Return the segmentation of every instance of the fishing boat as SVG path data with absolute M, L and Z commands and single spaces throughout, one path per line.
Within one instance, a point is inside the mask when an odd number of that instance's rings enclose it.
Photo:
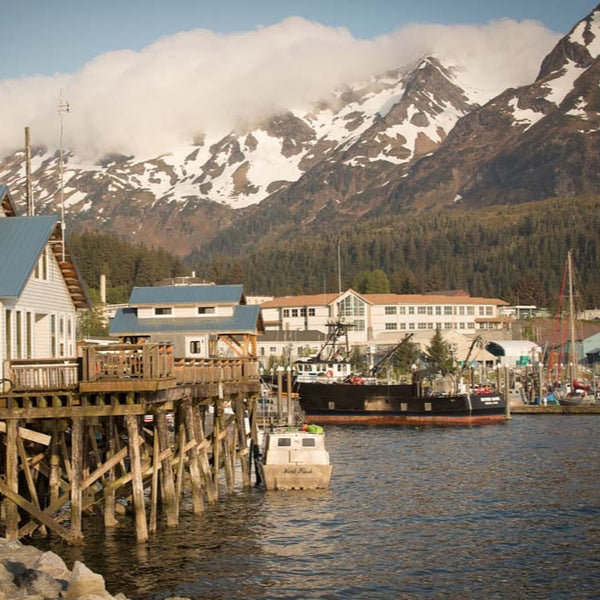
M 306 425 L 301 427 L 284 427 L 265 432 L 263 446 L 258 463 L 260 476 L 267 490 L 318 489 L 329 487 L 332 470 L 328 453 L 325 447 L 325 438 L 323 428 L 316 425 Z
M 321 351 L 314 359 L 314 364 L 326 366 L 325 376 L 315 375 L 305 365 L 298 370 L 297 385 L 300 406 L 308 423 L 344 425 L 349 424 L 387 425 L 406 424 L 437 424 L 441 425 L 485 423 L 503 421 L 506 416 L 506 403 L 503 395 L 493 390 L 481 389 L 474 392 L 448 392 L 428 393 L 422 386 L 423 377 L 433 374 L 430 368 L 413 373 L 411 383 L 389 383 L 379 381 L 376 376 L 380 365 L 388 360 L 397 348 L 411 339 L 409 334 L 374 366 L 366 377 L 351 373 L 349 360 L 344 367 L 340 359 L 327 361 L 340 355 L 330 348 L 329 355 L 325 357 Z M 332 336 L 328 338 L 328 345 L 336 347 Z M 338 377 L 337 372 L 344 373 L 345 377 Z M 342 331 L 337 323 L 337 332 Z

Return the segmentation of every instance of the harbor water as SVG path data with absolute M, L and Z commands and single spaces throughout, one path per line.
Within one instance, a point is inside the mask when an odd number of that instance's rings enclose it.
M 122 592 L 134 600 L 157 600 L 176 595 L 197 599 L 266 599 L 525 598 L 588 599 L 600 597 L 600 419 L 596 416 L 518 415 L 506 423 L 473 427 L 397 427 L 393 428 L 328 427 L 325 438 L 334 468 L 330 489 L 321 491 L 267 492 L 254 488 L 226 496 L 198 517 L 183 509 L 180 527 L 168 530 L 164 524 L 148 544 L 137 546 L 132 523 L 106 534 L 100 520 L 87 520 L 86 546 L 74 549 L 54 540 L 45 546 L 60 554 L 71 568 L 73 560 L 83 560 L 93 571 L 103 574 L 110 593 Z

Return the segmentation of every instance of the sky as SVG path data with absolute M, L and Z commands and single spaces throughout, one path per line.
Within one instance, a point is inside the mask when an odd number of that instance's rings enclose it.
M 301 0 L 0 0 L 0 156 L 21 145 L 24 125 L 32 127 L 32 141 L 56 146 L 56 103 L 61 89 L 72 109 L 65 127 L 66 144 L 92 157 L 108 152 L 154 153 L 183 143 L 201 132 L 232 128 L 242 119 L 255 120 L 293 104 L 305 108 L 343 82 L 359 81 L 429 54 L 438 54 L 463 65 L 473 82 L 489 87 L 490 93 L 533 81 L 543 58 L 560 37 L 597 5 L 594 0 Z
M 139 50 L 160 38 L 191 29 L 202 28 L 219 33 L 241 32 L 275 24 L 290 16 L 297 16 L 329 26 L 347 28 L 354 37 L 368 39 L 391 33 L 402 26 L 411 23 L 462 24 L 483 24 L 501 18 L 538 20 L 554 32 L 563 34 L 595 7 L 597 0 L 277 0 L 0 0 L 0 47 L 3 59 L 0 63 L 0 79 L 40 74 L 47 75 L 77 71 L 87 62 L 103 52 L 126 49 Z

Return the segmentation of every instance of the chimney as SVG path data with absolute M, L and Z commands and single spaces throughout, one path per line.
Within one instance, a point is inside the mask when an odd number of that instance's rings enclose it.
M 101 273 L 100 278 L 100 300 L 102 304 L 106 304 L 106 275 Z

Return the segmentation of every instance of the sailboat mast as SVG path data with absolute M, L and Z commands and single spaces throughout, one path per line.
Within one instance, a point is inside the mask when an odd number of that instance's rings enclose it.
M 571 383 L 576 377 L 576 367 L 577 355 L 575 347 L 575 315 L 573 295 L 572 257 L 572 250 L 569 250 L 567 256 L 568 274 L 569 296 L 569 306 L 570 328 L 570 345 Z

